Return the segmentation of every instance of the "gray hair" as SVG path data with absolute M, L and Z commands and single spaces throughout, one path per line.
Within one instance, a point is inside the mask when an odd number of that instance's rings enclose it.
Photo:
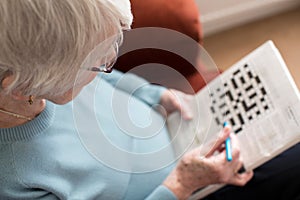
M 72 88 L 77 73 L 83 61 L 90 51 L 100 42 L 115 34 L 122 35 L 122 29 L 131 27 L 132 17 L 130 9 L 130 4 L 128 0 L 0 0 L 0 7 L 0 81 L 8 74 L 12 74 L 15 80 L 6 91 L 10 92 L 17 88 L 22 91 L 24 95 L 34 95 L 38 96 L 47 95 L 55 95 L 62 94 Z

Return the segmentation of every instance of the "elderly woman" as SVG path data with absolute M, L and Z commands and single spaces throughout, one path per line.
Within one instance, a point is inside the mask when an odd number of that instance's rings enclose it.
M 185 199 L 197 189 L 215 183 L 224 183 L 236 185 L 244 185 L 252 178 L 253 172 L 238 174 L 234 172 L 242 166 L 236 139 L 230 135 L 230 128 L 225 128 L 209 153 L 200 159 L 200 149 L 195 149 L 185 154 L 176 165 L 171 163 L 155 170 L 136 174 L 134 172 L 118 170 L 96 159 L 81 142 L 73 115 L 74 110 L 71 103 L 84 87 L 98 79 L 104 73 L 111 72 L 122 38 L 122 30 L 129 29 L 132 19 L 129 2 L 124 0 L 118 2 L 105 0 L 1 0 L 0 5 L 0 84 L 0 199 L 86 199 Z M 163 127 L 160 132 L 162 136 L 149 141 L 146 145 L 142 145 L 131 135 L 122 138 L 122 131 L 115 126 L 109 102 L 113 94 L 124 98 L 133 95 L 133 102 L 140 110 L 132 112 L 133 117 L 142 117 L 154 105 L 161 104 L 168 113 L 178 110 L 187 118 L 189 114 L 178 102 L 169 90 L 153 85 L 144 85 L 145 81 L 133 75 L 126 75 L 122 85 L 116 84 L 124 76 L 117 71 L 101 77 L 102 84 L 96 91 L 96 99 L 100 99 L 101 109 L 96 111 L 97 118 L 105 121 L 102 128 L 112 139 L 126 149 L 137 153 L 145 151 L 145 147 L 163 145 L 169 142 L 167 130 Z M 222 145 L 227 137 L 232 137 L 232 161 L 227 163 Z M 124 157 L 122 161 L 131 168 L 131 162 Z M 103 153 L 110 154 L 103 146 L 99 147 Z M 221 151 L 217 156 L 214 151 Z M 140 88 L 134 92 L 132 88 Z

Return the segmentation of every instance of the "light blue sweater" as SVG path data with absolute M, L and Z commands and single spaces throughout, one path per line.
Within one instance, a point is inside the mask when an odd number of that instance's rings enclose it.
M 80 106 L 80 97 L 75 101 L 59 107 L 48 101 L 44 111 L 35 119 L 21 126 L 12 128 L 0 129 L 0 199 L 20 199 L 24 200 L 47 199 L 91 200 L 98 199 L 110 200 L 121 199 L 139 200 L 143 199 L 154 200 L 172 200 L 176 199 L 173 193 L 161 184 L 175 165 L 171 164 L 151 171 L 147 168 L 153 160 L 132 162 L 123 157 L 124 166 L 130 166 L 131 172 L 125 169 L 115 167 L 98 159 L 83 142 L 74 117 L 74 102 Z M 149 112 L 152 106 L 158 103 L 162 92 L 164 88 L 147 84 L 145 81 L 133 75 L 126 75 L 122 81 L 117 84 L 123 75 L 116 71 L 111 74 L 99 76 L 83 91 L 82 95 L 96 84 L 97 86 L 94 92 L 94 97 L 88 96 L 83 98 L 95 98 L 96 117 L 105 136 L 117 147 L 133 154 L 141 154 L 154 152 L 169 144 L 169 138 L 165 127 L 161 128 L 158 134 L 146 138 L 134 136 L 142 133 L 124 133 L 122 126 L 115 123 L 116 119 L 115 107 L 111 101 L 116 97 L 120 103 L 133 94 L 135 98 L 130 98 L 130 104 L 134 107 L 129 114 L 130 118 L 137 121 L 138 130 L 142 130 L 149 122 Z M 108 150 L 103 148 L 99 142 L 99 149 L 103 154 L 112 156 Z M 132 173 L 143 169 L 150 172 Z M 81 113 L 84 117 L 89 118 L 90 116 Z M 167 156 L 173 157 L 171 151 Z

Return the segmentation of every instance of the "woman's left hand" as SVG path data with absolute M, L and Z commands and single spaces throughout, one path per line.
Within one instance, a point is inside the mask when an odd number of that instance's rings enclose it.
M 158 107 L 158 110 L 163 114 L 161 115 L 167 116 L 173 112 L 178 111 L 181 113 L 182 117 L 186 120 L 190 120 L 193 118 L 193 114 L 190 106 L 192 99 L 192 95 L 189 95 L 174 89 L 169 89 L 164 91 L 161 97 L 160 102 L 160 107 Z

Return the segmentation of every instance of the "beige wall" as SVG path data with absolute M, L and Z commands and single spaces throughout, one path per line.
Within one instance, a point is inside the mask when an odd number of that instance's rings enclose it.
M 205 36 L 239 25 L 252 21 L 276 14 L 295 7 L 295 6 L 300 5 L 300 0 L 227 0 L 223 1 L 219 0 L 195 0 L 198 6 L 201 13 L 201 19 L 203 26 Z
M 300 47 L 300 4 L 299 7 L 294 9 L 274 16 L 250 23 L 217 33 L 204 38 L 204 46 L 216 63 L 219 68 L 225 70 L 252 51 L 260 45 L 268 40 L 272 40 L 281 53 L 299 88 L 300 88 L 300 67 L 299 63 Z

